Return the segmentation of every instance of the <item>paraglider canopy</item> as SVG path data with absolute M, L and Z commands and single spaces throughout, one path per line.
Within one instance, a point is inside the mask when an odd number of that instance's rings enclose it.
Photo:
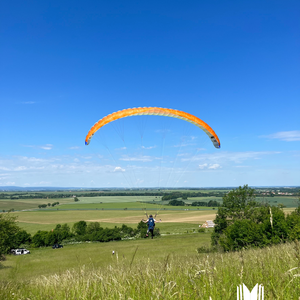
M 220 148 L 220 141 L 218 137 L 211 127 L 206 123 L 197 117 L 191 114 L 181 111 L 173 109 L 154 107 L 141 107 L 137 108 L 131 108 L 122 110 L 111 114 L 104 117 L 97 122 L 93 126 L 88 133 L 85 140 L 85 145 L 89 145 L 90 141 L 93 136 L 100 128 L 109 123 L 116 120 L 123 118 L 132 116 L 145 115 L 155 115 L 160 116 L 171 117 L 181 119 L 191 123 L 202 129 L 209 137 L 215 147 L 216 148 Z

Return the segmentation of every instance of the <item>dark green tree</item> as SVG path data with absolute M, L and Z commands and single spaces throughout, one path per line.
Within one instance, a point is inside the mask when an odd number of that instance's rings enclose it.
M 185 206 L 185 202 L 180 200 L 174 200 L 176 199 L 169 201 L 169 205 L 174 206 Z
M 214 221 L 215 225 L 213 234 L 212 235 L 212 244 L 215 245 L 219 244 L 219 240 L 222 234 L 223 235 L 226 228 L 232 224 L 237 220 L 240 220 L 252 218 L 256 215 L 255 210 L 261 205 L 255 201 L 255 190 L 248 187 L 248 184 L 233 190 L 223 197 L 223 203 L 221 207 L 218 207 L 218 211 L 216 217 Z
M 91 233 L 100 231 L 100 223 L 98 222 L 92 222 L 88 224 L 86 229 L 86 233 L 88 234 L 92 234 Z
M 87 223 L 84 221 L 80 221 L 75 223 L 74 222 L 73 228 L 73 232 L 78 235 L 85 235 L 87 227 Z
M 16 246 L 15 236 L 22 230 L 19 227 L 16 222 L 16 217 L 12 216 L 8 213 L 3 213 L 1 214 L 0 215 L 0 257 L 1 257 L 5 254 L 9 253 L 10 250 Z

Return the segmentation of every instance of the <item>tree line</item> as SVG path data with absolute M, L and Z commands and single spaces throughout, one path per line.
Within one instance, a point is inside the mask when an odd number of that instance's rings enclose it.
M 172 206 L 195 206 L 212 207 L 217 207 L 221 205 L 220 203 L 219 203 L 215 200 L 211 200 L 207 202 L 202 201 L 204 202 L 198 201 L 192 202 L 192 204 L 187 204 L 183 201 L 182 200 L 178 200 L 174 199 L 169 201 L 168 204 Z
M 271 206 L 267 203 L 258 203 L 255 198 L 255 190 L 246 185 L 233 190 L 223 197 L 223 204 L 218 210 L 214 223 L 216 224 L 211 238 L 212 246 L 219 248 L 225 251 L 234 251 L 254 247 L 263 247 L 298 240 L 300 239 L 300 198 L 298 207 L 294 211 L 289 214 L 285 214 L 281 205 L 275 206 Z
M 135 191 L 129 192 L 123 192 L 117 191 L 115 192 L 111 191 L 107 192 L 103 192 L 99 191 L 100 192 L 81 192 L 76 196 L 85 197 L 90 197 L 113 196 L 162 196 L 162 200 L 170 200 L 179 198 L 186 199 L 189 197 L 200 197 L 217 196 L 221 196 L 225 193 L 220 191 L 203 193 L 205 192 L 175 192 L 167 193 L 162 191 L 148 192 L 139 192 Z M 69 193 L 37 193 L 39 192 L 31 193 L 27 193 L 21 192 L 23 193 L 0 193 L 0 199 L 10 199 L 14 200 L 21 199 L 42 199 L 69 198 L 73 196 Z
M 8 213 L 0 214 L 0 258 L 9 253 L 11 249 L 15 249 L 21 247 L 44 247 L 51 246 L 58 243 L 63 243 L 67 244 L 69 243 L 89 241 L 100 242 L 118 241 L 119 240 L 129 238 L 141 238 L 145 237 L 147 230 L 147 224 L 141 221 L 135 229 L 123 224 L 121 227 L 107 228 L 101 227 L 99 222 L 92 222 L 88 224 L 84 221 L 75 222 L 72 228 L 67 224 L 57 224 L 53 230 L 47 231 L 42 231 L 40 230 L 32 236 L 24 230 L 19 227 L 16 221 L 16 217 L 12 216 Z M 158 236 L 160 235 L 158 228 L 155 228 L 155 235 Z

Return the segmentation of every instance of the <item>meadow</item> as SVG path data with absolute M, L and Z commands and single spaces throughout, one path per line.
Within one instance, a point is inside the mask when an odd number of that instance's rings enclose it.
M 33 250 L 31 255 L 15 257 L 11 256 L 4 262 L 1 270 L 0 291 L 0 299 L 73 299 L 154 299 L 198 299 L 227 300 L 236 299 L 237 286 L 244 283 L 250 290 L 258 283 L 264 286 L 264 299 L 271 299 L 298 300 L 300 295 L 300 242 L 285 244 L 263 249 L 244 250 L 240 252 L 201 254 L 197 253 L 197 247 L 208 243 L 210 235 L 205 233 L 197 233 L 178 236 L 168 236 L 150 240 L 146 239 L 140 240 L 103 243 L 87 243 L 74 245 L 55 250 L 47 248 Z M 113 249 L 116 255 L 111 255 Z
M 66 245 L 61 249 L 54 250 L 50 247 L 30 249 L 31 255 L 18 256 L 8 255 L 6 261 L 1 262 L 0 273 L 0 299 L 145 299 L 211 299 L 236 299 L 237 285 L 245 283 L 251 290 L 256 283 L 263 284 L 265 288 L 265 299 L 300 299 L 300 244 L 296 242 L 263 249 L 254 249 L 231 253 L 197 253 L 198 247 L 210 247 L 211 229 L 203 233 L 198 232 L 199 224 L 215 218 L 217 209 L 202 207 L 173 207 L 157 204 L 158 198 L 147 196 L 142 201 L 130 196 L 106 196 L 102 197 L 79 197 L 80 202 L 74 202 L 74 198 L 61 198 L 59 206 L 45 209 L 26 208 L 22 211 L 11 212 L 17 219 L 19 226 L 34 235 L 38 230 L 51 230 L 58 224 L 67 224 L 71 227 L 76 222 L 83 220 L 90 222 L 100 222 L 101 226 L 111 228 L 125 224 L 135 228 L 140 220 L 146 218 L 145 213 L 158 214 L 156 219 L 163 219 L 157 226 L 160 230 L 162 236 L 149 239 L 126 240 L 106 243 L 88 242 Z M 45 199 L 0 200 L 0 203 L 9 202 L 20 207 L 22 202 L 26 206 L 46 203 Z M 288 207 L 284 210 L 288 212 L 293 210 L 294 199 L 290 197 L 267 198 L 275 204 L 281 203 Z M 204 196 L 200 198 L 194 201 L 203 201 Z M 57 199 L 49 199 L 51 204 Z

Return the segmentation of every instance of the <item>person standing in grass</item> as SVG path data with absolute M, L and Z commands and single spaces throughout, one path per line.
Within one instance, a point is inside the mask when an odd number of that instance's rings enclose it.
M 161 218 L 160 221 L 157 221 L 155 220 L 151 214 L 150 214 L 147 220 L 141 220 L 145 223 L 147 223 L 148 227 L 147 233 L 146 236 L 147 238 L 150 231 L 151 235 L 152 240 L 153 239 L 154 233 L 155 223 L 157 222 L 157 223 L 161 222 Z

